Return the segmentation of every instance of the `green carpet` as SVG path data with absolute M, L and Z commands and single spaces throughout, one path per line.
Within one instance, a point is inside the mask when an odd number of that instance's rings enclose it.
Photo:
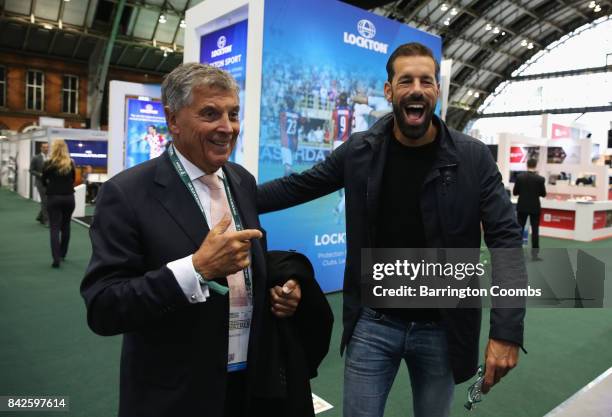
M 0 329 L 0 395 L 69 395 L 71 408 L 70 413 L 21 412 L 14 415 L 25 416 L 63 415 L 89 417 L 107 417 L 115 415 L 117 410 L 120 337 L 100 337 L 92 333 L 86 326 L 84 305 L 79 293 L 79 286 L 91 249 L 86 228 L 73 223 L 71 243 L 66 261 L 59 270 L 52 270 L 48 230 L 34 221 L 38 205 L 5 190 L 0 190 Z M 472 414 L 464 410 L 467 383 L 457 387 L 452 416 L 538 417 L 543 415 L 607 369 L 612 366 L 612 316 L 610 310 L 572 310 L 532 309 L 527 314 L 525 344 L 529 354 L 521 356 L 519 366 L 491 392 Z M 341 416 L 343 360 L 339 355 L 339 342 L 341 327 L 341 293 L 328 296 L 336 318 L 330 352 L 313 383 L 313 391 L 336 407 L 320 415 L 327 417 Z M 389 398 L 385 416 L 410 416 L 411 399 L 407 371 L 402 367 Z M 551 239 L 542 239 L 542 247 L 579 247 L 581 243 Z M 595 242 L 589 247 L 612 248 L 612 240 Z M 488 325 L 484 319 L 483 337 L 487 335 Z M 0 412 L 1 417 L 14 414 Z

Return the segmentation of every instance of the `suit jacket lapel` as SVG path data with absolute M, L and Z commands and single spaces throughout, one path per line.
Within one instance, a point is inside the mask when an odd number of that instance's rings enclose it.
M 200 246 L 209 230 L 203 215 L 190 192 L 181 180 L 171 163 L 166 152 L 158 158 L 157 170 L 155 174 L 153 192 L 156 198 L 168 212 L 170 216 L 191 239 L 194 243 L 196 248 Z

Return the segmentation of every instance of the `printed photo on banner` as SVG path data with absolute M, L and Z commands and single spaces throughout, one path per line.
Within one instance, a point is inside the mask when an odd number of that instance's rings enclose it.
M 126 98 L 125 143 L 125 167 L 129 168 L 158 156 L 164 152 L 172 139 L 169 137 L 162 104 L 160 101 L 148 100 L 141 98 Z
M 385 67 L 391 52 L 401 44 L 417 41 L 431 48 L 439 61 L 441 57 L 441 38 L 337 1 L 312 0 L 307 8 L 300 0 L 266 0 L 265 7 L 264 37 L 259 144 L 259 182 L 301 172 L 324 160 L 333 150 L 343 145 L 353 133 L 367 130 L 381 117 L 391 111 L 391 105 L 384 96 L 384 85 L 387 78 Z M 306 204 L 262 217 L 263 224 L 268 232 L 269 246 L 280 249 L 294 249 L 306 254 L 313 263 L 317 278 L 324 291 L 335 291 L 341 288 L 346 253 L 344 191 L 341 190 Z M 298 49 L 294 45 L 306 45 Z

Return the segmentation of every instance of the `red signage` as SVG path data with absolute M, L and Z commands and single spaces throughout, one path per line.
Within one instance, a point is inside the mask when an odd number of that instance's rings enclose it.
M 565 126 L 554 123 L 552 123 L 552 127 L 551 138 L 554 139 L 560 139 L 571 138 L 571 131 L 570 127 Z
M 612 227 L 612 210 L 602 210 L 600 211 L 595 211 L 593 221 L 593 229 L 600 229 Z
M 575 230 L 575 212 L 568 210 L 546 209 L 542 209 L 540 219 L 540 224 L 542 227 L 546 227 L 569 230 Z
M 606 227 L 606 211 L 596 211 L 594 212 L 593 221 L 593 229 L 602 229 Z
M 510 150 L 510 163 L 520 163 L 524 161 L 525 155 L 525 154 L 522 147 L 514 146 L 512 146 Z

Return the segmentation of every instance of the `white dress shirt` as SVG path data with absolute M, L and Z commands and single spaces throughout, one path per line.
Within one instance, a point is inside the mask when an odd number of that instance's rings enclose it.
M 208 286 L 200 284 L 196 274 L 192 259 L 193 255 L 191 255 L 168 263 L 167 266 L 173 273 L 179 285 L 183 291 L 189 302 L 194 303 L 205 302 L 210 295 Z M 206 174 L 199 168 L 184 157 L 175 147 L 174 149 L 187 174 L 192 182 L 205 213 L 206 220 L 211 218 L 210 208 L 211 204 L 209 190 L 207 186 L 198 179 Z M 221 168 L 214 173 L 208 175 L 217 175 L 222 178 L 225 177 Z M 209 228 L 215 226 L 209 224 Z

